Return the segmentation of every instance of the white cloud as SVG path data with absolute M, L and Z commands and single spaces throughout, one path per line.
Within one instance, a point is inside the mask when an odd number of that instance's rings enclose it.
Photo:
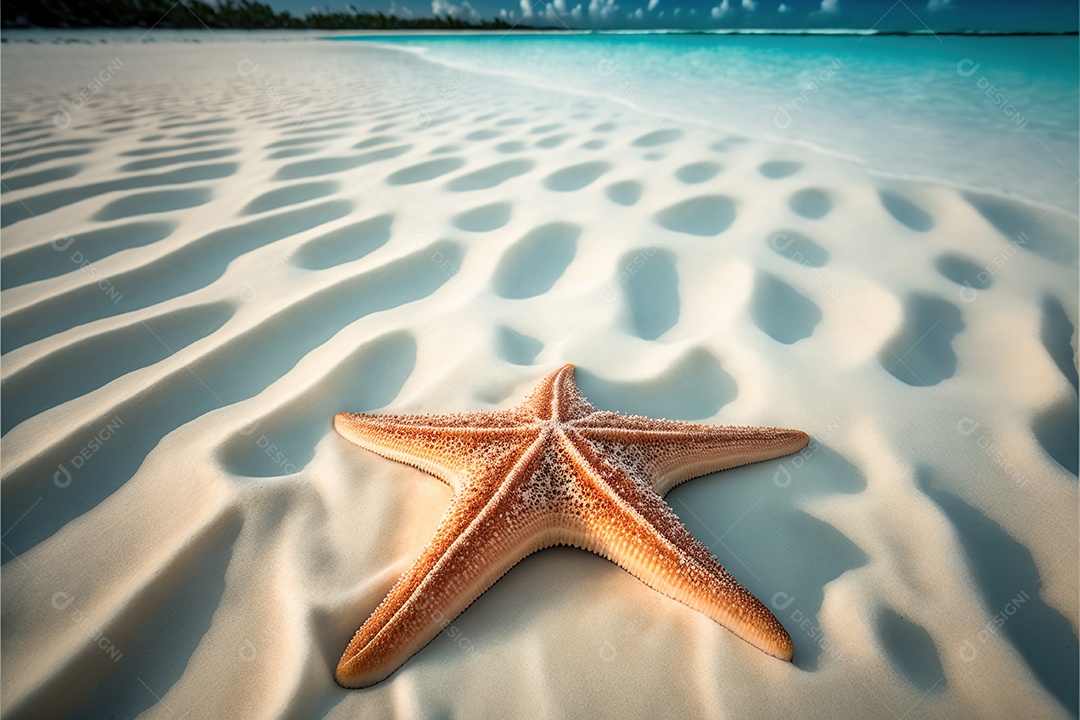
M 543 8 L 534 9 L 531 0 L 518 0 L 522 15 L 522 20 L 533 18 L 538 18 L 550 23 L 563 23 L 564 18 L 568 17 L 578 20 L 582 19 L 585 13 L 584 7 L 580 2 L 570 10 L 566 0 L 556 0 L 544 3 Z M 613 5 L 613 0 L 605 5 L 599 4 L 594 0 L 590 6 L 590 12 L 593 5 L 597 5 L 596 18 L 605 17 L 618 7 Z M 514 12 L 510 10 L 509 16 L 514 18 Z M 614 10 L 608 10 L 608 4 Z
M 590 19 L 597 20 L 606 20 L 614 13 L 619 10 L 619 6 L 615 4 L 615 0 L 590 0 L 588 7 L 588 15 Z M 523 3 L 528 0 L 522 0 Z
M 755 0 L 742 0 L 742 8 L 748 12 L 752 12 L 756 10 L 757 4 Z
M 659 0 L 649 0 L 647 10 L 651 12 L 651 11 L 655 9 L 659 3 Z
M 934 12 L 954 9 L 955 7 L 953 0 L 929 0 L 929 1 L 925 9 L 930 12 Z
M 836 14 L 840 12 L 839 4 L 839 0 L 822 0 L 820 10 L 819 12 L 823 14 Z
M 399 5 L 392 0 L 389 7 L 388 14 L 401 18 L 411 18 L 415 15 L 412 10 L 406 6 Z
M 464 0 L 460 5 L 456 5 L 446 0 L 432 0 L 431 8 L 433 16 L 444 16 L 463 20 L 471 22 L 479 22 L 481 19 L 481 15 L 471 4 L 468 0 Z
M 730 13 L 730 5 L 729 0 L 722 0 L 721 4 L 712 8 L 711 11 L 711 17 L 714 19 L 719 19 Z
M 682 12 L 682 8 L 680 7 L 676 7 L 673 12 L 673 16 L 675 17 L 679 17 L 680 16 Z
M 787 13 L 791 11 L 791 8 L 787 5 L 783 3 L 781 3 L 778 9 L 778 12 L 782 14 Z
M 504 20 L 511 21 L 515 19 L 517 14 L 516 11 L 510 10 L 504 8 L 499 11 L 499 17 Z
M 639 6 L 633 14 L 633 18 L 638 20 L 642 19 L 644 15 L 644 11 Z

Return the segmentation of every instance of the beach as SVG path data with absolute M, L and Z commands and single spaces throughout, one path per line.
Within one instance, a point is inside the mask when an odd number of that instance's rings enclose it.
M 797 136 L 776 125 L 775 94 L 754 96 L 764 114 L 724 117 L 636 80 L 628 55 L 598 70 L 599 54 L 582 61 L 589 84 L 511 73 L 490 45 L 445 56 L 416 40 L 384 43 L 179 32 L 149 44 L 127 35 L 80 42 L 6 42 L 2 47 L 2 180 L 0 203 L 2 470 L 2 709 L 5 717 L 354 717 L 358 716 L 1071 717 L 1078 711 L 1077 208 L 1068 112 L 1048 129 L 1023 101 L 1024 128 L 977 85 L 994 63 L 959 78 L 998 124 L 967 136 L 930 121 L 912 157 L 958 156 L 966 136 L 1002 148 L 999 162 L 888 166 L 888 121 L 863 136 L 844 133 L 816 103 L 786 106 Z M 796 647 L 792 664 L 772 658 L 598 556 L 568 548 L 545 549 L 521 562 L 388 679 L 362 691 L 339 688 L 332 673 L 349 639 L 426 545 L 451 497 L 439 480 L 355 447 L 332 430 L 335 412 L 446 413 L 508 408 L 563 363 L 575 363 L 579 388 L 599 409 L 711 424 L 800 428 L 812 438 L 800 454 L 690 480 L 666 497 L 687 528 L 784 624 Z M 822 65 L 792 84 L 828 98 Z M 825 130 L 851 141 L 828 152 Z M 876 143 L 882 158 L 851 157 Z M 965 45 L 944 72 L 972 55 Z M 1034 160 L 1033 140 L 1052 153 Z

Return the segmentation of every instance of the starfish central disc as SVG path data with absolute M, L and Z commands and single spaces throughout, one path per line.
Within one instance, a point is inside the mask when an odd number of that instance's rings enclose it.
M 388 458 L 417 467 L 449 484 L 455 495 L 427 547 L 352 638 L 339 663 L 335 679 L 345 687 L 366 687 L 384 679 L 424 646 L 522 558 L 547 546 L 570 545 L 602 555 L 660 592 L 708 616 L 754 646 L 785 661 L 792 659 L 792 640 L 770 611 L 726 571 L 706 547 L 693 537 L 662 498 L 673 487 L 686 480 L 720 470 L 787 455 L 805 447 L 809 437 L 802 431 L 770 428 L 698 425 L 601 411 L 590 405 L 574 384 L 573 365 L 567 365 L 545 377 L 520 404 L 508 410 L 446 415 L 378 415 L 339 413 L 334 420 L 337 431 L 349 441 Z

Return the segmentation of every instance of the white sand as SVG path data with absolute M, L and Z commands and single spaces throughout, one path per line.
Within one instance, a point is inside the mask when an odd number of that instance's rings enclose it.
M 1076 711 L 1078 589 L 1075 342 L 1077 218 L 946 187 L 893 181 L 809 152 L 673 122 L 663 126 L 629 108 L 471 76 L 392 50 L 307 40 L 293 43 L 3 46 L 3 436 L 2 709 L 9 718 L 69 714 L 171 717 L 537 716 L 1066 716 Z M 351 635 L 426 543 L 450 497 L 437 480 L 356 449 L 331 431 L 334 411 L 443 412 L 507 407 L 549 370 L 574 361 L 582 390 L 601 408 L 713 423 L 777 425 L 804 429 L 816 439 L 804 455 L 690 481 L 668 497 L 689 528 L 785 625 L 795 641 L 795 664 L 776 661 L 598 557 L 566 549 L 547 550 L 524 561 L 387 681 L 363 691 L 336 687 L 331 672 Z M 963 277 L 955 255 L 994 269 L 991 287 L 973 293 L 937 270 Z M 73 109 L 70 99 L 112 64 L 116 68 L 85 107 Z M 59 129 L 52 118 L 63 101 L 72 123 Z

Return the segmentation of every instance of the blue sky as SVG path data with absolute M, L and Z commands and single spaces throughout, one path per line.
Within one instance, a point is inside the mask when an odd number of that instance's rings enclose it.
M 314 4 L 309 0 L 268 0 L 276 9 L 286 9 L 301 16 L 314 7 L 343 10 L 349 2 L 359 10 L 391 12 L 406 16 L 448 15 L 470 20 L 501 17 L 511 22 L 538 25 L 566 25 L 573 28 L 647 28 L 670 27 L 709 28 L 738 27 L 773 28 L 809 28 L 824 27 L 902 29 L 974 29 L 1020 31 L 1025 30 L 1077 30 L 1078 7 L 1075 0 L 659 0 L 323 0 Z

